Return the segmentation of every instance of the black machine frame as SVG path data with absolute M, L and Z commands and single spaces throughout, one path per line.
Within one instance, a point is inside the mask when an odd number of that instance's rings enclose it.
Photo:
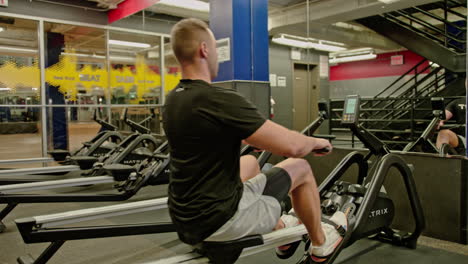
M 359 107 L 354 107 L 354 114 L 347 118 L 343 124 L 349 126 L 370 151 L 365 157 L 358 152 L 352 152 L 345 157 L 323 182 L 319 187 L 319 192 L 322 202 L 328 199 L 327 195 L 338 181 L 352 164 L 357 164 L 359 168 L 358 177 L 358 185 L 345 191 L 338 188 L 337 194 L 342 195 L 349 194 L 353 196 L 360 196 L 359 208 L 352 211 L 351 218 L 348 214 L 348 226 L 343 235 L 343 239 L 333 253 L 322 263 L 327 264 L 333 263 L 341 250 L 362 238 L 369 236 L 371 231 L 376 235 L 374 239 L 414 249 L 417 244 L 417 240 L 425 226 L 425 220 L 410 166 L 400 157 L 392 153 L 387 149 L 386 145 L 359 124 Z M 396 168 L 403 179 L 415 221 L 415 228 L 410 232 L 396 232 L 390 228 L 393 212 L 390 219 L 381 220 L 371 229 L 367 229 L 371 210 L 375 204 L 378 196 L 380 196 L 384 181 L 391 168 Z M 261 247 L 266 245 L 262 235 L 254 235 L 232 241 L 214 242 L 204 242 L 195 253 L 191 253 L 170 259 L 158 261 L 154 263 L 182 263 L 186 261 L 192 261 L 189 263 L 202 263 L 229 264 L 233 263 L 241 256 L 243 249 L 255 246 Z M 314 263 L 307 252 L 298 264 Z M 377 161 L 370 169 L 367 164 L 370 157 L 376 155 Z M 359 96 L 349 96 L 353 100 L 357 100 L 354 105 L 359 105 Z M 347 209 L 357 205 L 357 199 L 356 203 L 350 202 Z M 302 237 L 307 246 L 308 241 L 307 236 Z M 346 207 L 343 205 L 342 210 Z
M 440 122 L 441 121 L 445 121 L 446 119 L 445 107 L 444 98 L 440 97 L 432 97 L 431 102 L 433 118 L 429 124 L 422 133 L 419 138 L 414 141 L 409 143 L 404 147 L 403 152 L 417 152 L 438 153 L 442 158 L 448 154 L 455 155 L 459 154 L 454 148 L 447 144 L 443 144 L 439 150 L 431 140 L 435 133 Z M 447 124 L 439 128 L 442 129 L 448 129 L 463 125 L 457 125 Z
M 64 228 L 50 228 L 52 227 L 43 228 L 39 225 L 34 218 L 24 218 L 15 221 L 19 231 L 25 243 L 39 243 L 50 242 L 49 246 L 42 252 L 40 256 L 35 259 L 28 255 L 19 257 L 17 263 L 24 264 L 40 264 L 47 263 L 66 241 L 75 240 L 122 236 L 176 232 L 175 228 L 172 223 L 164 222 L 141 224 L 130 224 L 103 226 L 72 227 Z M 312 135 L 328 117 L 327 106 L 326 102 L 319 102 L 319 116 L 301 132 L 304 134 Z M 271 157 L 272 153 L 263 151 L 257 159 L 261 168 L 266 164 L 267 160 Z M 247 145 L 241 150 L 241 154 L 246 154 L 254 149 Z M 334 138 L 334 136 L 318 136 L 325 138 Z
M 126 166 L 126 171 L 134 171 L 124 181 L 116 183 L 113 188 L 119 193 L 105 194 L 52 194 L 48 195 L 40 194 L 2 194 L 0 191 L 0 204 L 6 204 L 6 207 L 0 211 L 0 233 L 5 230 L 5 226 L 2 220 L 13 210 L 20 204 L 29 203 L 56 203 L 79 202 L 97 202 L 120 201 L 127 200 L 133 196 L 142 188 L 149 185 L 153 185 L 167 183 L 167 177 L 162 177 L 168 168 L 169 162 L 169 154 L 164 154 L 168 149 L 168 143 L 166 142 L 157 147 L 152 156 L 145 161 L 145 165 L 135 168 L 130 166 Z M 93 179 L 91 178 L 84 178 L 83 183 Z M 104 165 L 103 169 L 108 168 Z M 159 180 L 161 176 L 163 179 Z

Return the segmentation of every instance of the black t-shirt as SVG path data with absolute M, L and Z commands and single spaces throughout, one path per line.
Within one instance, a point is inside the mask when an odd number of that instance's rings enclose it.
M 446 107 L 446 111 L 447 110 L 453 114 L 453 117 L 450 119 L 456 121 L 456 123 L 461 125 L 466 123 L 466 99 L 462 98 L 453 101 Z M 452 129 L 454 132 L 460 135 L 465 135 L 465 128 L 459 127 L 461 128 L 456 128 Z
M 250 136 L 265 122 L 265 118 L 259 113 L 256 107 L 242 96 L 233 90 L 216 87 L 201 80 L 181 80 L 177 87 L 168 94 L 163 110 L 163 126 L 169 143 L 171 156 L 170 169 L 171 173 L 168 192 L 168 200 L 170 216 L 182 241 L 192 245 L 201 242 L 218 229 L 233 216 L 237 209 L 239 201 L 242 195 L 243 186 L 240 179 L 240 152 L 241 140 Z

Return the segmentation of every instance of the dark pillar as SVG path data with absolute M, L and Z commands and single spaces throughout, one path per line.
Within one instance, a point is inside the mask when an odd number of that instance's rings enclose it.
M 49 148 L 56 149 L 68 149 L 68 129 L 66 113 L 66 108 L 62 107 L 54 107 L 48 108 L 47 123 L 47 130 L 49 134 L 49 141 L 52 145 L 49 144 Z M 54 33 L 46 33 L 45 54 L 45 69 L 59 62 L 59 57 L 64 46 L 64 37 L 62 34 Z M 59 91 L 59 87 L 50 85 L 46 82 L 46 99 L 49 104 L 65 104 L 64 95 Z

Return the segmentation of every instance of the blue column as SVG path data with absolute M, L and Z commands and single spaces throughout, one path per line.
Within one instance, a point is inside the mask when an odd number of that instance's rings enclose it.
M 216 39 L 230 38 L 230 61 L 220 63 L 219 74 L 215 82 L 240 80 L 245 81 L 258 81 L 269 82 L 268 56 L 269 54 L 268 17 L 268 0 L 212 0 L 210 3 L 210 27 L 214 34 Z

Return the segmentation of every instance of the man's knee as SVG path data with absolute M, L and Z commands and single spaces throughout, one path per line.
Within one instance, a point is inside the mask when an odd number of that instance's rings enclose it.
M 446 137 L 450 137 L 453 133 L 453 132 L 447 129 L 444 129 L 439 131 L 439 136 Z
M 254 165 L 254 164 L 258 166 L 257 158 L 255 156 L 251 155 L 245 155 L 241 157 L 251 164 Z
M 301 183 L 308 182 L 314 182 L 315 180 L 313 176 L 312 170 L 310 165 L 309 162 L 304 159 L 298 158 L 290 158 L 276 165 L 278 167 L 280 167 L 287 171 L 290 176 L 293 183 L 297 183 L 297 182 Z

